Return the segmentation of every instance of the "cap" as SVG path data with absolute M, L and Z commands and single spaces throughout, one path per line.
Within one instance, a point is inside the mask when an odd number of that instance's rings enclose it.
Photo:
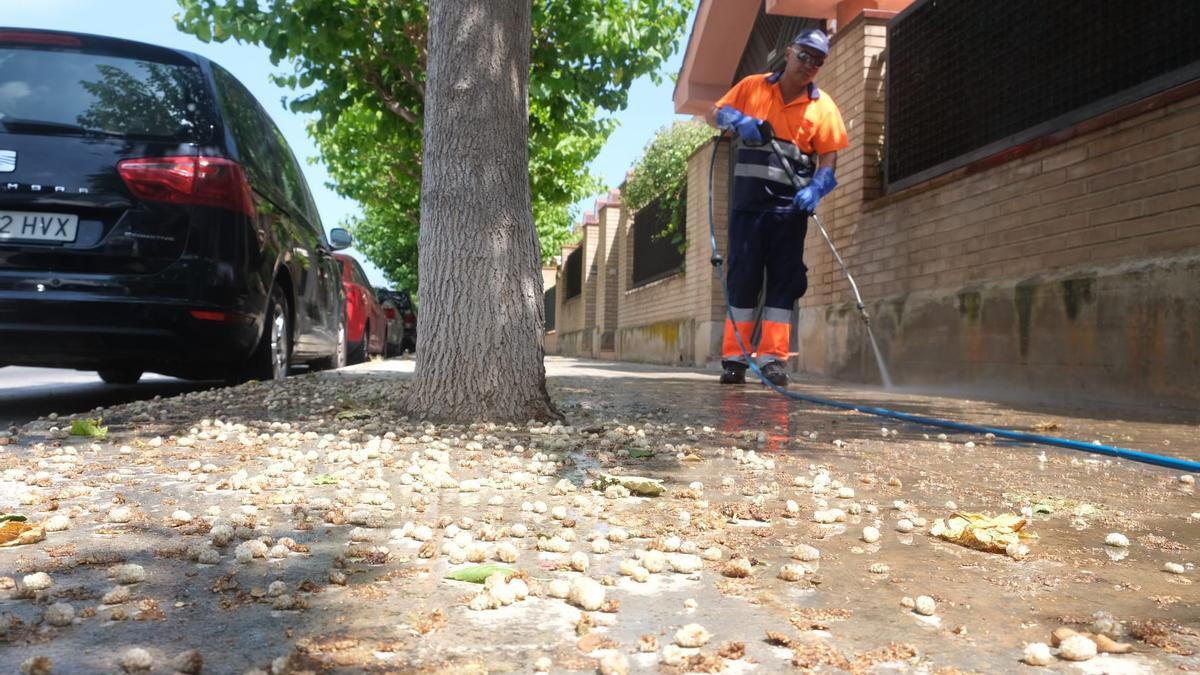
M 818 29 L 808 29 L 801 32 L 793 39 L 792 44 L 811 48 L 823 54 L 827 55 L 829 50 L 829 38 L 824 32 Z

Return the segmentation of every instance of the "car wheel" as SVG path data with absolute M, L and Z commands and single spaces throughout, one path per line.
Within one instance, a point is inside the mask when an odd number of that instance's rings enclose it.
M 347 338 L 347 330 L 344 317 L 339 323 L 338 338 L 334 359 L 334 369 L 344 368 L 348 363 L 348 356 L 349 350 Z
M 111 369 L 102 369 L 97 372 L 99 376 L 106 384 L 125 385 L 137 383 L 140 379 L 144 371 L 139 369 L 123 368 L 115 368 Z
M 402 355 L 404 351 L 405 339 L 403 326 L 399 326 L 399 335 L 394 337 L 394 343 L 391 348 L 391 352 L 390 356 L 398 357 Z
M 347 364 L 347 355 L 348 349 L 346 337 L 346 330 L 345 319 L 341 318 L 338 323 L 334 351 L 330 356 L 314 360 L 310 364 L 310 368 L 315 371 L 344 368 Z
M 249 378 L 263 380 L 281 380 L 286 377 L 290 363 L 291 352 L 289 303 L 282 289 L 277 286 L 272 290 L 268 305 L 264 330 L 260 342 L 248 364 L 247 373 Z

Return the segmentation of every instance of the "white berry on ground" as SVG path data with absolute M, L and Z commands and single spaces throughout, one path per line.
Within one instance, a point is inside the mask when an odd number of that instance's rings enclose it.
M 922 595 L 916 598 L 914 607 L 914 611 L 918 614 L 925 616 L 932 616 L 936 611 L 936 603 L 931 597 Z
M 1114 532 L 1107 535 L 1104 543 L 1109 546 L 1125 548 L 1130 545 L 1129 539 L 1123 534 Z
M 695 623 L 684 625 L 675 634 L 675 642 L 678 646 L 690 648 L 703 646 L 711 639 L 712 635 L 702 625 Z
M 803 562 L 813 562 L 819 560 L 820 556 L 820 551 L 811 545 L 804 544 L 800 544 L 793 549 L 791 556 L 794 559 Z
M 60 627 L 66 626 L 71 624 L 75 617 L 75 612 L 73 607 L 67 603 L 55 603 L 46 609 L 44 613 L 44 618 L 47 623 L 53 626 Z
M 574 579 L 571 584 L 568 600 L 573 604 L 588 611 L 598 610 L 603 604 L 605 600 L 605 590 L 599 582 L 586 576 L 581 576 Z
M 153 665 L 153 660 L 150 654 L 144 649 L 135 647 L 125 650 L 120 657 L 120 664 L 123 669 L 129 672 L 134 672 L 150 670 Z
M 114 577 L 117 583 L 125 585 L 140 583 L 146 579 L 146 573 L 144 569 L 141 565 L 133 564 L 124 564 L 116 567 L 114 571 Z
M 37 572 L 23 577 L 22 584 L 25 589 L 32 591 L 39 591 L 44 590 L 50 587 L 52 583 L 51 577 L 44 572 Z
M 1037 666 L 1046 666 L 1053 662 L 1053 657 L 1049 646 L 1043 643 L 1032 643 L 1026 645 L 1024 651 L 1022 660 L 1028 665 Z
M 1060 644 L 1060 650 L 1059 655 L 1066 660 L 1075 661 L 1086 661 L 1096 656 L 1097 652 L 1096 644 L 1085 636 L 1078 634 L 1070 636 Z
M 778 574 L 778 578 L 785 581 L 792 582 L 798 581 L 804 577 L 805 569 L 799 565 L 782 565 Z

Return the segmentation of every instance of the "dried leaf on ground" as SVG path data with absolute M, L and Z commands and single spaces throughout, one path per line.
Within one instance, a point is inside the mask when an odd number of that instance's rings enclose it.
M 446 623 L 445 613 L 440 607 L 430 613 L 423 616 L 418 619 L 415 625 L 416 630 L 422 635 L 428 634 L 433 631 L 445 627 Z
M 1017 514 L 1002 514 L 995 516 L 977 513 L 955 512 L 946 520 L 938 520 L 931 529 L 931 533 L 947 541 L 966 547 L 989 552 L 1004 553 L 1008 545 L 1036 539 L 1037 535 L 1024 530 L 1028 521 Z
M 46 537 L 44 525 L 32 525 L 26 522 L 11 520 L 0 523 L 0 547 L 27 545 L 43 541 Z
M 610 485 L 620 485 L 636 495 L 653 497 L 662 493 L 665 489 L 661 480 L 638 476 L 619 476 L 606 474 L 601 477 L 600 484 L 601 489 Z

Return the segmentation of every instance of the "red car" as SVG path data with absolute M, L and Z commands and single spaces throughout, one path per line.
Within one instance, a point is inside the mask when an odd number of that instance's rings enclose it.
M 386 341 L 386 318 L 382 307 L 377 300 L 375 293 L 359 262 L 351 256 L 338 253 L 333 256 L 340 262 L 342 269 L 342 280 L 346 295 L 348 363 L 359 363 L 374 355 L 380 355 L 384 353 Z

